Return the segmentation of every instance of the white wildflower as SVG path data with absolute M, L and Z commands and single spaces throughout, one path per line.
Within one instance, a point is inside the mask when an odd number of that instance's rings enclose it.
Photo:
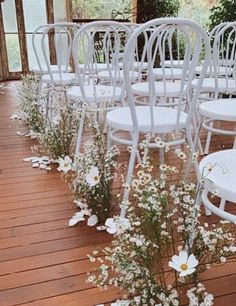
M 65 156 L 64 160 L 63 158 L 59 158 L 57 162 L 59 163 L 59 167 L 56 169 L 59 171 L 63 171 L 61 172 L 66 173 L 72 169 L 72 161 L 70 157 L 69 156 Z
M 188 254 L 186 251 L 180 251 L 179 256 L 175 255 L 172 257 L 172 261 L 169 262 L 169 266 L 176 270 L 176 271 L 180 272 L 180 276 L 184 276 L 192 274 L 196 269 L 194 268 L 198 265 L 198 261 L 194 255 L 192 253 L 189 257 Z
M 100 180 L 99 171 L 97 167 L 92 167 L 86 175 L 86 181 L 89 186 L 92 187 L 96 186 L 99 182 Z

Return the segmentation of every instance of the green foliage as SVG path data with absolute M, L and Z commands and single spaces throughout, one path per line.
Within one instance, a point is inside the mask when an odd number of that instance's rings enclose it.
M 137 17 L 138 23 L 143 23 L 149 20 L 156 18 L 164 17 L 177 16 L 180 5 L 179 0 L 164 0 L 166 1 L 160 0 L 140 0 L 138 4 L 138 15 Z
M 37 76 L 29 74 L 30 75 L 22 76 L 22 83 L 18 90 L 18 95 L 19 103 L 18 107 L 21 118 L 27 128 L 37 134 L 45 132 L 45 119 L 43 115 L 42 106 L 38 101 L 45 99 L 47 92 L 40 93 L 39 86 L 39 80 Z
M 98 19 L 102 18 L 107 19 L 111 19 L 112 11 L 114 10 L 123 12 L 122 11 L 125 9 L 130 9 L 131 1 L 132 0 L 112 0 L 108 1 L 100 0 L 74 0 L 72 1 L 73 5 L 73 13 L 75 17 L 80 18 L 85 18 Z M 117 18 L 121 18 L 121 16 L 117 16 Z
M 209 19 L 209 30 L 211 30 L 217 25 L 223 22 L 228 22 L 236 21 L 236 0 L 220 0 L 218 6 L 214 6 L 210 11 L 211 13 Z
M 38 151 L 44 154 L 47 154 L 54 159 L 58 159 L 60 157 L 70 155 L 74 138 L 78 130 L 80 119 L 80 115 L 70 107 L 68 105 L 64 93 L 57 91 L 51 92 L 51 96 L 53 107 L 51 106 L 49 110 L 50 114 L 49 119 L 45 115 L 45 105 L 50 97 L 49 98 L 50 91 L 40 89 L 39 83 L 39 79 L 35 74 L 30 74 L 22 77 L 22 83 L 18 90 L 19 106 L 18 106 L 21 119 L 30 132 L 36 135 L 39 141 Z
M 72 148 L 74 138 L 77 133 L 79 126 L 79 116 L 74 114 L 73 110 L 65 104 L 64 98 L 58 101 L 62 103 L 58 106 L 59 114 L 52 120 L 49 119 L 45 120 L 45 126 L 44 124 L 45 129 L 44 133 L 39 133 L 38 137 L 41 148 L 40 149 L 55 159 L 64 156 L 70 156 Z

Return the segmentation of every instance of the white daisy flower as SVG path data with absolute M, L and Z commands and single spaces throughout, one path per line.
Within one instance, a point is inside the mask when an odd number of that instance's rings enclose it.
M 196 270 L 195 268 L 198 264 L 199 263 L 195 256 L 192 253 L 189 257 L 188 254 L 186 251 L 180 251 L 179 256 L 175 255 L 172 257 L 172 261 L 169 262 L 169 266 L 179 272 L 180 272 L 180 276 L 184 276 L 192 274 Z
M 92 187 L 96 186 L 99 182 L 100 180 L 99 171 L 97 167 L 92 167 L 86 175 L 86 181 L 89 186 Z
M 59 158 L 57 162 L 59 163 L 59 167 L 57 169 L 58 171 L 62 171 L 62 172 L 66 173 L 72 169 L 72 161 L 70 157 L 69 156 L 65 156 L 64 160 L 63 158 Z
M 116 219 L 112 218 L 108 218 L 105 223 L 106 229 L 108 233 L 113 234 L 114 234 L 119 231 L 119 232 L 128 229 L 130 226 L 130 221 L 126 218 L 125 218 L 120 217 Z

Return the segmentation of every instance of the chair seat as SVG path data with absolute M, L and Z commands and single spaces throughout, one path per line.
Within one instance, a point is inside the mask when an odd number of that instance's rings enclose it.
M 36 66 L 31 69 L 34 73 L 39 74 L 48 74 L 48 69 L 46 65 L 42 65 L 42 70 L 38 67 L 40 66 Z M 53 73 L 58 72 L 59 72 L 59 66 L 57 65 L 50 65 L 50 68 Z M 70 72 L 72 71 L 71 67 L 67 67 L 64 65 L 60 67 L 62 72 Z
M 173 61 L 169 60 L 165 60 L 164 65 L 166 67 L 175 67 L 173 68 L 183 67 L 184 63 L 184 60 L 171 60 Z
M 235 186 L 236 178 L 236 149 L 229 150 L 225 150 L 216 152 L 209 155 L 202 159 L 199 166 L 200 173 L 204 173 L 207 178 L 206 185 L 208 180 L 212 182 L 212 184 L 208 186 L 214 186 L 213 188 L 220 191 L 220 197 L 224 198 L 224 199 L 232 202 L 236 202 L 236 190 Z M 206 171 L 208 165 L 215 165 L 210 172 L 206 175 L 207 169 Z
M 120 82 L 124 81 L 124 74 L 123 70 L 115 71 L 114 70 L 110 71 L 106 70 L 107 71 L 102 71 L 98 73 L 98 77 L 103 80 L 107 80 L 105 81 L 111 80 L 111 78 L 115 81 Z M 139 75 L 139 73 L 135 72 L 130 72 L 129 76 L 130 78 L 130 80 L 134 81 L 138 79 Z
M 156 133 L 167 133 L 175 131 L 178 112 L 176 109 L 161 107 L 154 107 L 154 128 Z M 118 108 L 111 111 L 107 114 L 107 122 L 109 126 L 115 129 L 126 131 L 133 131 L 133 126 L 130 108 L 128 107 L 121 107 L 123 108 Z M 136 106 L 136 110 L 138 123 L 139 131 L 144 133 L 151 132 L 151 125 L 150 106 Z M 186 124 L 187 114 L 183 112 L 180 112 L 179 128 L 182 129 L 184 128 Z
M 62 74 L 57 73 L 53 73 L 53 78 L 55 85 L 68 85 L 77 83 L 76 77 L 74 73 L 60 73 Z M 43 83 L 47 83 L 49 84 L 53 83 L 49 74 L 46 74 L 42 76 L 41 80 Z
M 225 78 L 218 78 L 218 91 L 222 93 L 229 92 L 227 93 L 231 93 L 236 92 L 236 84 L 235 80 L 231 79 L 226 80 Z M 207 92 L 207 93 L 211 92 L 215 92 L 216 88 L 215 78 L 205 78 L 202 85 L 201 92 Z M 195 88 L 198 82 L 198 79 L 194 79 L 192 83 L 193 87 Z
M 163 79 L 165 75 L 166 80 L 167 79 L 181 79 L 182 77 L 182 69 L 180 68 L 154 68 L 153 71 L 153 73 L 156 79 Z
M 148 68 L 148 62 L 142 61 L 143 62 L 135 61 L 133 63 L 133 68 L 138 69 L 142 68 L 143 70 L 147 70 Z
M 214 120 L 235 121 L 236 121 L 236 98 L 234 99 L 221 99 L 209 101 L 204 102 L 200 104 L 199 111 L 202 116 L 214 119 Z
M 168 81 L 170 82 L 164 82 L 166 83 L 159 81 L 155 82 L 155 93 L 156 97 L 178 97 L 181 91 L 181 83 Z M 149 83 L 147 82 L 140 82 L 132 85 L 132 90 L 135 95 L 144 96 L 149 96 Z M 164 84 L 166 85 L 164 88 Z M 185 88 L 184 91 L 185 93 Z
M 97 102 L 106 101 L 121 101 L 122 95 L 122 89 L 118 87 L 109 86 L 103 85 L 85 85 L 84 88 L 85 93 L 86 97 L 86 101 L 91 103 L 94 102 L 99 101 Z M 67 90 L 67 97 L 72 99 L 79 100 L 83 101 L 83 97 L 82 95 L 80 86 L 73 86 Z
M 95 71 L 98 72 L 103 71 L 108 69 L 107 67 L 107 63 L 94 63 L 92 66 Z M 90 63 L 88 67 L 88 64 L 79 64 L 79 68 L 83 70 L 84 69 L 88 69 L 91 65 Z
M 228 68 L 227 70 L 226 67 L 221 66 L 217 68 L 217 72 L 220 76 L 224 76 L 228 74 L 228 75 L 232 74 L 232 69 Z M 206 76 L 210 76 L 215 70 L 213 66 L 210 70 L 210 67 L 208 67 L 206 72 Z M 202 66 L 197 66 L 195 70 L 196 72 L 196 74 L 200 74 L 202 70 Z

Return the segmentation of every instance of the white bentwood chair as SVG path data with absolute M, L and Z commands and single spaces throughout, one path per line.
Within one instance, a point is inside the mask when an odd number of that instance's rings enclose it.
M 46 97 L 46 101 L 39 98 L 38 104 L 44 103 L 43 108 L 45 111 L 46 118 L 53 117 L 55 112 L 57 109 L 55 101 L 55 97 L 53 94 L 55 90 L 64 93 L 67 87 L 77 83 L 77 81 L 74 73 L 71 73 L 70 61 L 73 59 L 71 54 L 73 37 L 78 28 L 78 24 L 67 22 L 62 23 L 58 23 L 46 25 L 36 29 L 33 44 L 34 45 L 36 58 L 38 62 L 40 72 L 39 87 L 40 92 L 45 91 Z M 40 50 L 36 48 L 35 42 L 38 31 L 42 31 L 40 45 Z M 55 64 L 51 63 L 52 56 L 53 52 L 55 56 Z M 49 40 L 53 41 L 52 49 L 48 48 L 50 47 Z M 39 51 L 42 52 L 43 58 L 39 57 Z
M 37 65 L 32 67 L 30 70 L 36 74 L 41 76 L 45 74 L 48 74 L 48 68 L 44 59 L 43 53 L 41 45 L 41 41 L 43 33 L 43 31 L 47 28 L 51 26 L 51 24 L 47 24 L 37 27 L 34 31 L 32 37 L 32 46 L 37 64 Z M 58 73 L 59 71 L 59 66 L 56 64 L 50 64 L 50 70 L 54 73 Z M 65 71 L 71 72 L 71 67 L 66 67 L 68 66 L 64 65 L 60 68 L 63 72 L 67 72 Z M 48 37 L 45 37 L 45 40 L 47 40 L 46 52 L 50 55 L 49 45 L 49 41 Z M 59 53 L 57 52 L 59 51 L 55 50 L 56 54 Z M 58 44 L 55 46 L 58 47 Z
M 131 147 L 131 152 L 126 181 L 126 187 L 130 186 L 139 145 L 142 140 L 142 135 L 151 134 L 152 140 L 149 144 L 149 148 L 157 148 L 160 146 L 154 140 L 156 136 L 160 135 L 163 139 L 170 134 L 177 137 L 165 140 L 170 145 L 174 146 L 188 143 L 194 151 L 191 130 L 192 126 L 191 123 L 193 111 L 199 96 L 201 85 L 210 60 L 210 48 L 208 36 L 202 27 L 193 21 L 187 19 L 167 18 L 151 20 L 139 27 L 131 36 L 125 48 L 123 67 L 125 80 L 125 87 L 127 94 L 127 100 L 130 106 L 114 109 L 107 114 L 108 135 L 109 147 L 113 142 L 126 145 Z M 158 58 L 161 62 L 165 62 L 165 53 L 163 39 L 168 39 L 168 33 L 172 32 L 175 28 L 182 33 L 186 40 L 184 54 L 183 76 L 179 83 L 180 90 L 177 107 L 164 107 L 156 106 L 156 100 L 158 88 L 153 73 L 153 68 L 158 67 Z M 145 52 L 145 58 L 148 63 L 148 76 L 145 82 L 148 90 L 147 100 L 147 105 L 143 106 L 136 106 L 133 86 L 129 76 L 134 56 L 136 43 L 140 37 L 147 34 L 147 30 L 150 32 L 143 48 L 143 52 Z M 195 75 L 195 68 L 200 58 L 202 49 L 205 51 L 205 57 L 203 63 L 203 68 L 198 81 L 198 85 L 193 93 L 191 90 L 191 83 Z M 129 194 L 129 188 L 125 188 L 123 200 L 127 201 Z M 187 99 L 187 105 L 186 112 L 181 111 L 184 99 Z M 121 216 L 125 216 L 126 210 L 124 207 L 121 211 Z M 163 95 L 164 100 L 168 97 Z M 165 88 L 165 78 L 163 82 Z M 179 133 L 182 136 L 178 138 Z
M 236 22 L 232 23 L 226 23 L 221 25 L 216 33 L 213 46 L 213 65 L 214 77 L 210 81 L 215 83 L 215 91 L 213 100 L 200 103 L 199 112 L 201 116 L 202 127 L 208 131 L 205 149 L 205 154 L 208 154 L 212 133 L 215 133 L 228 136 L 234 136 L 234 149 L 236 146 L 236 99 L 232 97 L 236 95 L 236 68 L 235 64 L 236 58 Z M 222 124 L 218 125 L 224 121 L 231 122 L 234 127 L 230 130 L 226 130 L 222 128 Z M 218 123 L 217 127 L 213 126 L 216 122 Z M 222 76 L 222 70 L 224 70 L 224 74 Z
M 124 24 L 113 21 L 95 21 L 81 27 L 74 38 L 72 50 L 75 67 L 75 70 L 79 86 L 73 86 L 67 90 L 67 97 L 72 101 L 71 105 L 75 102 L 74 107 L 81 107 L 81 104 L 85 104 L 95 109 L 95 111 L 100 107 L 105 109 L 107 111 L 114 107 L 124 102 L 124 93 L 123 82 L 120 84 L 120 54 L 123 50 L 130 35 L 130 29 Z M 76 147 L 76 153 L 79 153 L 83 130 L 85 114 L 81 118 Z M 101 71 L 100 68 L 103 64 L 103 69 L 108 73 L 109 83 L 107 84 L 100 83 L 98 73 Z
M 206 210 L 206 214 L 209 215 L 212 213 L 226 220 L 236 223 L 236 215 L 225 211 L 226 201 L 236 203 L 236 190 L 235 186 L 236 178 L 236 152 L 235 148 L 230 150 L 225 150 L 216 152 L 209 155 L 202 159 L 199 165 L 199 180 L 203 181 L 203 189 L 201 193 L 201 200 Z M 219 206 L 216 206 L 212 201 L 211 194 L 215 194 L 216 191 L 217 195 L 221 200 Z
M 168 30 L 166 29 L 159 33 L 155 48 L 153 51 L 157 55 L 154 59 L 154 64 L 151 68 L 147 67 L 146 75 L 143 75 L 143 71 L 142 67 L 145 62 L 148 67 L 146 60 L 148 51 L 147 47 L 149 43 L 149 38 L 153 29 L 148 29 L 142 33 L 142 37 L 139 37 L 137 42 L 138 46 L 142 43 L 143 45 L 143 50 L 138 51 L 140 59 L 139 63 L 140 69 L 136 70 L 139 72 L 138 82 L 133 83 L 132 90 L 136 97 L 136 103 L 145 104 L 148 96 L 149 96 L 148 79 L 145 83 L 145 78 L 154 78 L 155 93 L 158 105 L 163 106 L 171 106 L 179 104 L 178 99 L 182 92 L 186 96 L 186 87 L 181 88 L 183 79 L 184 82 L 190 66 L 190 60 L 186 68 L 186 58 L 185 61 L 185 68 L 175 65 L 173 59 L 174 53 L 172 48 L 175 44 L 178 50 L 178 44 L 177 39 L 181 36 L 182 45 L 182 49 L 188 44 L 188 40 L 190 39 L 189 33 L 180 33 L 178 29 L 169 26 Z M 166 66 L 167 58 L 169 58 L 170 64 Z M 184 57 L 184 53 L 181 49 L 182 57 Z M 179 49 L 176 53 L 180 53 Z M 183 99 L 183 103 L 185 103 L 185 99 Z
M 76 82 L 75 74 L 69 72 L 71 71 L 70 64 L 72 48 L 72 43 L 74 34 L 78 29 L 78 24 L 74 23 L 66 22 L 64 23 L 57 23 L 50 25 L 43 30 L 43 34 L 41 40 L 41 46 L 44 58 L 46 64 L 47 72 L 43 74 L 41 78 L 41 82 L 50 86 L 54 88 L 58 86 L 64 86 L 71 85 Z M 48 40 L 50 35 L 53 35 L 56 59 L 56 65 L 51 65 L 50 54 L 48 51 Z

